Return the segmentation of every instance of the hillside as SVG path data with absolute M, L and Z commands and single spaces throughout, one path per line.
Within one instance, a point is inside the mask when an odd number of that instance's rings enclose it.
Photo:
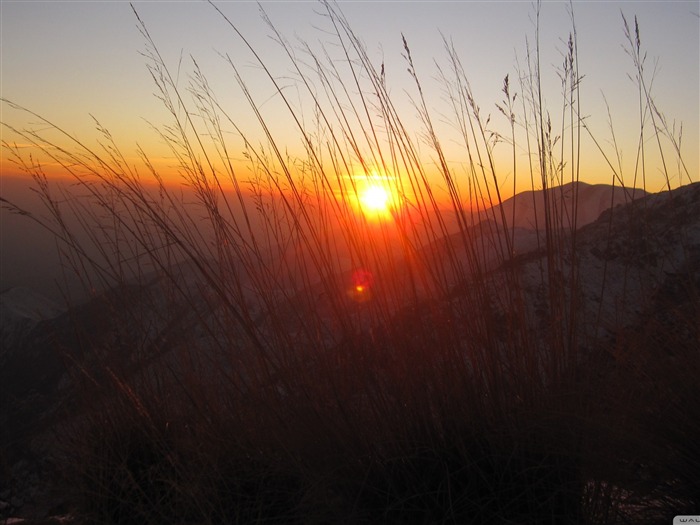
M 692 357 L 700 342 L 700 182 L 664 194 L 643 195 L 625 204 L 629 195 L 609 187 L 582 185 L 551 190 L 567 204 L 578 193 L 578 231 L 566 227 L 545 231 L 532 229 L 542 210 L 542 194 L 524 193 L 502 204 L 507 217 L 515 213 L 515 229 L 504 230 L 491 220 L 416 251 L 415 261 L 394 263 L 394 277 L 377 272 L 372 283 L 374 297 L 361 301 L 345 293 L 350 275 L 336 275 L 338 297 L 322 296 L 327 287 L 255 294 L 253 286 L 245 292 L 246 306 L 221 293 L 197 273 L 197 265 L 178 265 L 169 278 L 150 275 L 143 283 L 117 287 L 65 313 L 34 293 L 13 290 L 2 294 L 2 460 L 8 467 L 0 480 L 0 517 L 56 515 L 70 496 L 42 480 L 57 479 L 66 472 L 65 458 L 95 452 L 71 448 L 86 437 L 72 434 L 92 422 L 118 420 L 133 401 L 166 427 L 199 436 L 215 436 L 220 422 L 235 418 L 227 409 L 248 413 L 261 426 L 250 435 L 297 447 L 295 454 L 331 454 L 336 442 L 319 444 L 303 422 L 324 419 L 375 429 L 374 410 L 391 425 L 432 425 L 433 418 L 451 419 L 469 413 L 456 389 L 475 395 L 500 397 L 508 412 L 536 422 L 540 410 L 525 394 L 566 390 L 566 398 L 587 395 L 590 403 L 607 402 L 611 414 L 621 411 L 650 425 L 662 424 L 664 415 L 677 423 L 694 391 L 689 386 L 677 391 L 673 378 L 690 378 L 699 364 Z M 680 494 L 690 496 L 694 488 L 686 470 L 664 470 L 684 461 L 697 464 L 684 429 L 674 442 L 654 433 L 665 451 L 657 467 Z M 406 290 L 390 311 L 373 310 L 390 287 L 400 287 L 429 265 L 437 284 Z M 603 433 L 620 456 L 609 464 L 629 484 L 627 468 L 652 469 L 644 460 L 622 454 L 632 441 Z M 595 405 L 582 435 L 593 435 L 609 420 Z M 608 461 L 586 447 L 592 459 L 585 475 L 602 482 L 594 472 Z M 656 454 L 659 450 L 634 436 L 634 455 Z M 271 433 L 265 422 L 271 401 L 279 426 Z M 604 401 L 618 384 L 635 385 L 616 398 Z M 371 402 L 378 399 L 397 414 L 395 421 Z M 645 407 L 624 404 L 628 394 L 645 400 Z M 649 481 L 642 489 L 652 494 L 661 489 Z M 372 439 L 379 447 L 384 435 L 378 430 Z M 490 410 L 492 400 L 473 409 Z M 534 376 L 522 377 L 525 366 Z

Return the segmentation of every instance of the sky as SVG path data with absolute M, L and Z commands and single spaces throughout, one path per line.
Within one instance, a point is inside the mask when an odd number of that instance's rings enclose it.
M 143 54 L 148 49 L 128 1 L 63 1 L 1 0 L 2 97 L 29 109 L 91 145 L 96 136 L 93 117 L 110 131 L 127 158 L 136 162 L 136 143 L 155 158 L 168 158 L 169 152 L 149 124 L 161 127 L 169 122 L 167 113 L 154 95 L 156 91 Z M 589 128 L 609 157 L 613 158 L 611 125 L 624 165 L 625 183 L 632 181 L 639 136 L 638 90 L 630 78 L 635 68 L 627 53 L 621 13 L 632 23 L 637 15 L 649 75 L 656 68 L 652 89 L 654 100 L 670 126 L 683 124 L 682 152 L 691 180 L 698 180 L 700 25 L 698 1 L 578 1 L 570 2 L 542 2 L 540 14 L 540 47 L 545 104 L 557 128 L 562 102 L 558 72 L 571 28 L 572 6 L 578 42 L 579 73 L 583 75 L 579 100 Z M 532 47 L 535 37 L 534 4 L 524 1 L 339 1 L 339 6 L 378 69 L 384 63 L 389 94 L 419 143 L 421 132 L 417 112 L 408 98 L 416 95 L 403 54 L 402 34 L 406 39 L 442 141 L 457 172 L 463 164 L 464 148 L 457 146 L 443 85 L 437 77 L 437 65 L 447 66 L 443 37 L 453 42 L 482 113 L 493 117 L 492 128 L 506 133 L 505 121 L 494 105 L 503 99 L 501 91 L 504 76 L 509 73 L 515 93 L 516 68 L 526 63 L 526 38 Z M 293 151 L 302 145 L 291 119 L 278 117 L 284 110 L 275 101 L 275 90 L 221 15 L 205 1 L 164 1 L 132 2 L 169 67 L 180 72 L 179 85 L 186 86 L 194 57 L 222 103 L 250 137 L 262 136 L 221 54 L 231 56 L 272 125 L 278 140 Z M 317 50 L 322 43 L 334 50 L 320 3 L 291 1 L 264 2 L 221 1 L 217 5 L 259 52 L 288 93 L 298 89 L 292 78 L 292 67 L 259 14 L 261 5 L 280 32 L 293 44 L 303 40 Z M 591 141 L 584 140 L 582 158 L 585 162 L 581 177 L 592 182 L 612 182 L 611 172 Z M 3 104 L 2 121 L 18 128 L 32 122 Z M 650 191 L 659 191 L 665 186 L 657 168 L 651 167 L 646 181 Z M 15 172 L 3 150 L 2 174 Z M 672 168 L 672 184 L 679 184 L 685 175 Z M 3 128 L 3 140 L 16 140 L 9 129 Z M 511 176 L 509 163 L 504 161 L 503 180 Z M 509 146 L 503 143 L 498 150 L 507 158 Z M 298 98 L 307 116 L 314 112 Z

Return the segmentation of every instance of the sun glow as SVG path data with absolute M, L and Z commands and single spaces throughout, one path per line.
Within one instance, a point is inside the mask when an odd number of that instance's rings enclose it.
M 362 209 L 366 211 L 375 213 L 388 211 L 391 203 L 391 197 L 388 189 L 378 184 L 371 184 L 364 189 L 359 196 L 359 199 Z
M 371 222 L 384 222 L 395 219 L 397 215 L 401 213 L 403 198 L 399 191 L 398 180 L 395 176 L 383 173 L 379 170 L 373 170 L 347 176 L 351 181 L 352 195 L 348 196 L 348 201 L 357 213 L 362 215 Z

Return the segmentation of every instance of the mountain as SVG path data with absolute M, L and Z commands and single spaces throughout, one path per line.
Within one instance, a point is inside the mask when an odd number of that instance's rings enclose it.
M 45 297 L 37 292 L 26 288 L 17 287 L 11 288 L 0 293 L 0 319 L 3 325 L 22 319 L 37 321 L 55 317 L 63 311 L 63 308 L 53 301 Z
M 575 227 L 579 228 L 597 220 L 600 215 L 608 209 L 627 204 L 635 200 L 650 195 L 644 189 L 630 188 L 601 184 L 590 184 L 580 181 L 576 181 L 542 190 L 526 190 L 506 199 L 500 204 L 490 206 L 488 202 L 482 202 L 478 212 L 466 212 L 465 221 L 471 227 L 483 222 L 496 222 L 500 224 L 504 222 L 511 228 L 520 228 L 530 230 L 543 230 L 545 226 L 545 202 L 547 202 L 552 216 L 562 217 L 555 226 L 573 228 L 574 207 L 576 220 Z M 449 233 L 453 233 L 459 226 L 458 217 L 453 210 L 444 211 Z
M 612 208 L 627 204 L 649 194 L 642 189 L 624 188 L 602 184 L 589 184 L 579 181 L 551 188 L 546 192 L 539 190 L 522 192 L 506 200 L 492 209 L 482 213 L 485 220 L 499 220 L 504 215 L 509 226 L 535 230 L 544 229 L 545 215 L 545 200 L 547 200 L 554 215 L 562 217 L 562 227 L 570 228 L 574 225 L 579 228 L 597 220 L 602 213 Z
M 177 265 L 172 281 L 153 275 L 140 284 L 123 284 L 65 312 L 38 294 L 25 289 L 6 290 L 0 297 L 3 348 L 0 357 L 2 462 L 10 466 L 0 484 L 0 503 L 11 499 L 8 486 L 13 483 L 28 494 L 37 489 L 29 482 L 16 480 L 52 478 L 50 468 L 36 461 L 51 451 L 50 429 L 68 418 L 77 418 L 76 408 L 92 401 L 75 398 L 79 382 L 111 385 L 110 373 L 129 378 L 136 384 L 158 378 L 156 388 L 168 391 L 170 381 L 179 388 L 187 377 L 187 388 L 201 388 L 204 377 L 239 378 L 247 386 L 247 369 L 257 365 L 260 356 L 245 330 L 237 328 L 242 317 L 249 314 L 264 348 L 290 348 L 290 355 L 267 356 L 266 377 L 274 383 L 275 368 L 289 359 L 299 362 L 308 354 L 291 355 L 319 345 L 332 352 L 343 344 L 342 333 L 346 324 L 365 329 L 371 320 L 360 302 L 342 310 L 348 318 L 336 314 L 339 301 L 353 302 L 341 288 L 350 275 L 337 275 L 339 298 L 324 297 L 324 286 L 262 296 L 253 289 L 214 289 L 223 284 L 202 279 L 195 264 Z M 543 213 L 544 194 L 527 192 L 502 203 L 507 218 L 515 215 L 514 227 L 506 230 L 498 223 L 499 210 L 477 225 L 417 250 L 421 265 L 444 277 L 445 296 L 437 309 L 448 309 L 453 302 L 463 300 L 476 287 L 489 293 L 495 316 L 506 320 L 514 281 L 519 283 L 533 339 L 544 341 L 573 327 L 581 350 L 602 352 L 611 359 L 630 359 L 619 354 L 626 340 L 644 340 L 651 350 L 668 352 L 700 343 L 700 313 L 697 296 L 700 285 L 700 182 L 656 195 L 580 183 L 550 190 L 551 204 L 573 212 L 572 200 L 578 194 L 577 231 L 562 225 L 547 232 L 533 228 Z M 394 276 L 375 275 L 376 286 L 401 288 L 411 277 L 412 267 L 394 264 Z M 392 315 L 397 327 L 423 321 L 420 309 L 396 304 Z M 30 512 L 31 498 L 26 494 L 0 511 L 0 517 Z M 385 336 L 376 327 L 361 336 L 374 345 Z M 456 252 L 463 268 L 454 271 L 448 251 Z M 659 334 L 674 334 L 672 346 L 658 343 Z M 556 258 L 547 249 L 547 242 L 557 245 Z M 477 248 L 469 252 L 465 239 Z
M 616 331 L 638 327 L 642 319 L 664 314 L 654 309 L 662 295 L 676 289 L 676 303 L 691 302 L 692 295 L 700 292 L 700 183 L 693 183 L 668 192 L 647 195 L 627 204 L 605 210 L 596 220 L 580 228 L 576 233 L 575 244 L 569 234 L 559 239 L 565 250 L 564 257 L 549 258 L 546 249 L 535 250 L 514 258 L 521 281 L 531 303 L 542 303 L 549 290 L 543 284 L 542 276 L 553 270 L 567 283 L 572 293 L 576 293 L 575 301 L 569 298 L 581 316 L 580 330 L 588 339 L 613 337 Z M 700 312 L 687 312 L 691 316 L 700 316 Z M 544 326 L 550 325 L 548 320 L 540 319 Z M 497 271 L 497 279 L 503 275 Z
M 579 229 L 595 221 L 608 210 L 617 208 L 649 195 L 643 189 L 623 188 L 600 184 L 593 185 L 582 182 L 574 182 L 547 190 L 525 191 L 507 199 L 503 203 L 465 217 L 467 227 L 459 227 L 456 215 L 449 220 L 451 234 L 439 240 L 431 242 L 421 250 L 425 259 L 432 265 L 439 264 L 449 252 L 455 253 L 465 267 L 467 274 L 491 269 L 494 264 L 541 249 L 546 242 L 545 201 L 551 217 L 550 229 L 558 232 Z M 471 247 L 479 247 L 474 252 Z M 576 223 L 571 221 L 575 215 Z
M 9 358 L 9 354 L 21 347 L 25 339 L 38 323 L 58 317 L 65 309 L 61 307 L 53 301 L 35 291 L 26 288 L 16 287 L 3 291 L 0 296 L 0 366 Z

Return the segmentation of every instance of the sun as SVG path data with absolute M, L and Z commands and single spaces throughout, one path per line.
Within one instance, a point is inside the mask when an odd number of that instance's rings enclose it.
M 385 214 L 389 213 L 392 201 L 391 195 L 389 190 L 381 185 L 377 184 L 370 184 L 360 192 L 358 199 L 362 210 L 369 214 Z

